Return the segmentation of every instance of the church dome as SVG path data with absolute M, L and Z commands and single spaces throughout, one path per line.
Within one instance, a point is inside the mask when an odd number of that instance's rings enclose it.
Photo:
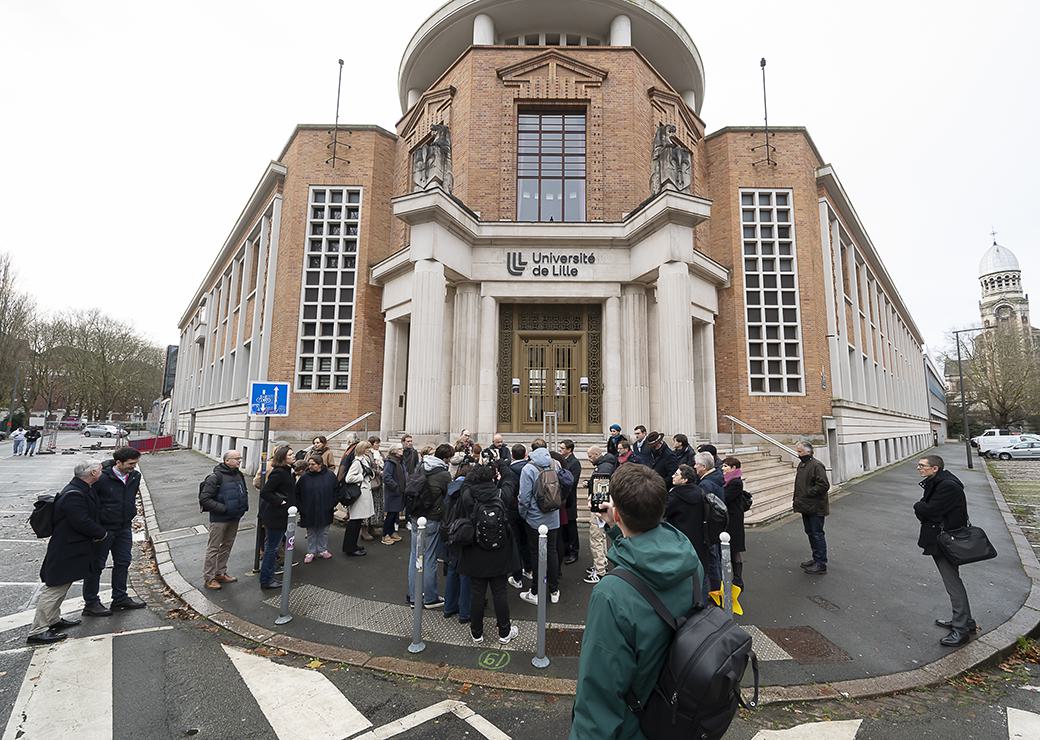
M 1009 271 L 1020 271 L 1020 266 L 1018 260 L 1010 250 L 998 244 L 994 243 L 992 247 L 985 253 L 980 263 L 979 270 L 979 276 L 983 277 L 990 274 Z

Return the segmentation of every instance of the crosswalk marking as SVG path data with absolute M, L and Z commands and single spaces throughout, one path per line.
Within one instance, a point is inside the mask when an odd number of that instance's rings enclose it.
M 854 740 L 859 730 L 862 720 L 848 720 L 846 721 L 831 721 L 802 724 L 785 730 L 760 730 L 751 740 Z
M 34 621 L 35 613 L 35 609 L 29 609 L 2 617 L 0 617 L 0 633 L 29 625 Z M 81 596 L 76 598 L 66 599 L 62 604 L 62 612 L 79 611 L 84 607 L 84 601 Z M 107 601 L 111 594 L 110 589 L 99 593 L 99 598 L 103 601 Z
M 1040 714 L 1020 710 L 1007 706 L 1008 740 L 1034 740 L 1040 736 Z
M 224 644 L 223 649 L 234 665 L 279 739 L 308 740 L 336 740 L 353 735 L 373 725 L 321 672 L 287 666 Z
M 114 637 L 160 631 L 173 630 L 172 626 L 161 626 L 65 640 L 54 645 L 35 649 L 10 715 L 2 740 L 62 737 L 112 737 L 113 664 L 112 644 Z M 89 707 L 89 711 L 69 711 L 76 706 Z
M 500 730 L 482 716 L 472 710 L 463 702 L 455 700 L 444 700 L 375 729 L 357 737 L 352 740 L 384 740 L 404 733 L 412 729 L 446 714 L 453 714 L 468 724 L 487 740 L 510 740 L 510 736 Z

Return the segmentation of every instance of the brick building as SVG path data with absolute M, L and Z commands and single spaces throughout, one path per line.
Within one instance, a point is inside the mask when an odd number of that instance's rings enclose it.
M 708 134 L 699 113 L 705 92 L 703 65 L 691 37 L 667 10 L 651 0 L 451 0 L 423 23 L 405 50 L 398 75 L 402 114 L 394 133 L 372 126 L 339 131 L 350 161 L 329 162 L 330 126 L 299 126 L 261 180 L 183 316 L 176 392 L 178 438 L 215 456 L 230 446 L 244 447 L 248 466 L 256 457 L 260 424 L 246 415 L 245 394 L 250 379 L 291 381 L 293 414 L 272 424 L 282 436 L 303 439 L 373 411 L 372 428 L 439 440 L 465 427 L 484 439 L 494 432 L 540 433 L 546 414 L 555 414 L 561 434 L 603 434 L 612 421 L 691 436 L 759 441 L 755 429 L 784 441 L 812 437 L 840 480 L 912 454 L 931 442 L 921 336 L 840 182 L 803 128 L 774 129 L 767 162 L 762 128 L 727 127 Z

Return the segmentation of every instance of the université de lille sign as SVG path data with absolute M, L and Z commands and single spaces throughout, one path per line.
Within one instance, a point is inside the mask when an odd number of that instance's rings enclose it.
M 529 274 L 534 277 L 547 278 L 559 277 L 566 278 L 576 278 L 581 276 L 582 268 L 596 264 L 596 255 L 591 252 L 580 252 L 572 254 L 564 254 L 548 251 L 541 251 L 526 253 L 518 251 L 508 251 L 506 255 L 506 265 L 508 273 L 514 277 L 519 277 Z

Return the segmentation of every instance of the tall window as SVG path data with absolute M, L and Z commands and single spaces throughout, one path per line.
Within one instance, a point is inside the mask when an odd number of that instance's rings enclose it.
M 298 390 L 315 391 L 348 391 L 350 386 L 351 347 L 354 313 L 361 200 L 361 189 L 311 187 L 308 207 L 307 246 L 304 257 L 303 285 L 296 386 Z
M 799 394 L 803 392 L 802 356 L 793 217 L 791 191 L 753 190 L 740 190 L 750 385 L 752 394 Z
M 542 111 L 520 113 L 518 123 L 517 200 L 517 220 L 531 222 L 581 222 L 585 220 L 586 136 L 586 116 L 583 112 Z

